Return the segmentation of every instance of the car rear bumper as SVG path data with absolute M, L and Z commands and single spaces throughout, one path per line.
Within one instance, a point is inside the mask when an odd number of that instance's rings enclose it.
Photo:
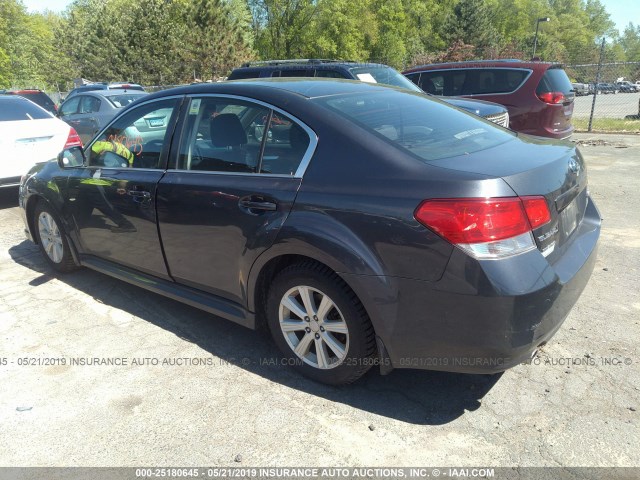
M 537 250 L 501 260 L 477 261 L 456 249 L 441 280 L 435 283 L 410 279 L 396 279 L 397 299 L 394 315 L 390 315 L 388 304 L 378 306 L 377 311 L 386 312 L 385 318 L 371 315 L 377 334 L 383 342 L 394 368 L 415 368 L 470 373 L 493 373 L 502 371 L 528 360 L 540 345 L 548 341 L 559 328 L 584 289 L 594 268 L 601 221 L 599 213 L 590 198 L 584 219 L 567 244 L 563 246 L 563 254 L 550 264 Z

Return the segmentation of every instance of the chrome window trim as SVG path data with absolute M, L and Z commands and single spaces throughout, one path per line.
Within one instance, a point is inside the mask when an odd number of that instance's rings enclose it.
M 514 93 L 520 89 L 529 79 L 534 71 L 528 68 L 500 67 L 462 67 L 460 68 L 450 68 L 428 69 L 409 73 L 406 75 L 421 74 L 417 81 L 420 81 L 422 73 L 435 72 L 446 72 L 466 70 L 486 70 L 490 69 L 527 71 L 528 73 L 520 84 L 513 90 L 508 92 L 494 93 L 474 94 L 450 95 L 449 97 L 455 96 L 460 97 L 469 97 L 503 95 L 509 95 Z M 443 95 L 433 95 L 439 97 L 446 97 Z
M 198 98 L 222 98 L 242 101 L 259 105 L 280 113 L 294 121 L 308 134 L 310 140 L 309 145 L 303 156 L 297 169 L 294 175 L 264 173 L 256 172 L 224 172 L 197 170 L 175 169 L 167 169 L 167 172 L 175 172 L 198 173 L 225 175 L 258 176 L 285 178 L 303 178 L 305 172 L 315 152 L 317 146 L 318 140 L 317 134 L 307 125 L 298 118 L 286 111 L 280 108 L 260 100 L 248 97 L 238 95 L 209 93 L 197 94 L 185 94 L 189 99 Z

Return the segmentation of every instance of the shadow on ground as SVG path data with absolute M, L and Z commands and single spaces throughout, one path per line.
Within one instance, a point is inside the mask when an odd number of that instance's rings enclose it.
M 219 358 L 275 382 L 321 397 L 379 415 L 414 424 L 435 425 L 445 424 L 481 406 L 481 400 L 499 379 L 500 375 L 468 375 L 416 370 L 394 370 L 389 376 L 381 376 L 374 367 L 356 384 L 340 387 L 325 386 L 306 379 L 289 367 L 278 365 L 281 356 L 266 332 L 253 331 L 207 313 L 88 269 L 82 269 L 72 273 L 56 276 L 59 280 L 91 296 L 97 301 L 131 314 L 173 333 L 186 341 L 194 343 Z M 53 279 L 53 272 L 48 268 L 37 247 L 30 242 L 26 241 L 8 249 L 13 261 L 42 274 L 28 284 L 34 288 Z
M 0 210 L 5 209 L 12 208 L 18 206 L 18 187 L 6 187 L 4 188 L 0 188 Z

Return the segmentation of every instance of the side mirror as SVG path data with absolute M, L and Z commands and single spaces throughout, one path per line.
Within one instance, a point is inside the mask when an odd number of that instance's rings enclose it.
M 83 148 L 79 146 L 75 146 L 64 150 L 58 154 L 57 160 L 59 167 L 63 169 L 67 168 L 71 168 L 83 166 L 86 160 L 84 153 Z

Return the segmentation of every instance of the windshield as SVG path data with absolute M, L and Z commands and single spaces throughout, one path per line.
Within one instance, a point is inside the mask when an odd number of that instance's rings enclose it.
M 126 106 L 138 99 L 146 95 L 144 94 L 122 94 L 120 95 L 113 95 L 106 97 L 114 106 L 118 108 Z
M 53 118 L 51 114 L 36 105 L 30 101 L 25 99 L 11 98 L 12 99 L 0 101 L 0 121 L 10 121 L 31 120 L 48 119 Z
M 492 123 L 474 115 L 465 113 L 425 96 L 390 89 L 388 92 L 374 92 L 315 98 L 313 101 L 331 110 L 352 121 L 397 147 L 412 154 L 425 162 L 472 153 L 497 146 L 514 138 L 514 133 L 497 127 Z
M 348 70 L 353 74 L 355 78 L 361 81 L 371 83 L 379 83 L 398 87 L 417 92 L 422 92 L 422 90 L 400 73 L 392 68 L 381 66 L 364 66 L 351 68 Z

